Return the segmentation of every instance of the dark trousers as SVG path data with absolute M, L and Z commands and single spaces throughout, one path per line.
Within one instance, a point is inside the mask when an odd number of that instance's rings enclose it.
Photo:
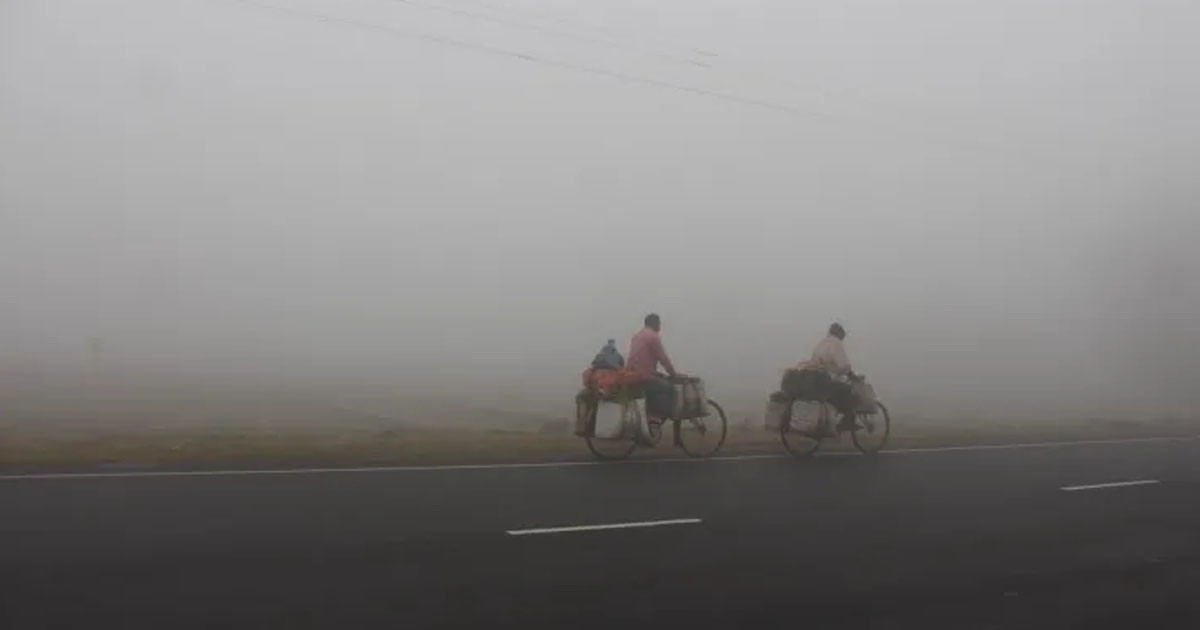
M 646 409 L 648 415 L 660 419 L 670 418 L 674 412 L 676 403 L 676 391 L 673 385 L 666 380 L 655 378 L 644 384 Z

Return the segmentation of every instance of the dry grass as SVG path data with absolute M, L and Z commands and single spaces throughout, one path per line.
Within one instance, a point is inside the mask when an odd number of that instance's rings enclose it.
M 186 379 L 158 381 L 143 377 L 88 388 L 64 379 L 44 379 L 27 383 L 15 378 L 0 379 L 0 470 L 9 471 L 115 468 L 414 465 L 578 460 L 590 457 L 582 440 L 571 435 L 565 415 L 574 411 L 569 397 L 543 414 L 484 395 L 489 404 L 475 405 L 463 400 L 407 397 L 381 388 L 272 389 L 255 383 L 235 382 L 215 384 Z M 1200 434 L 1200 422 L 1134 422 L 1030 421 L 1000 422 L 976 420 L 934 421 L 898 415 L 893 421 L 892 448 Z M 781 453 L 777 436 L 759 429 L 757 402 L 731 403 L 729 437 L 723 453 Z M 656 450 L 639 456 L 679 455 L 667 442 Z
M 577 460 L 588 457 L 583 441 L 569 434 L 564 423 L 557 420 L 538 430 L 408 428 L 375 430 L 362 428 L 222 429 L 187 429 L 38 432 L 9 430 L 0 435 L 0 470 L 92 469 L 96 468 L 341 466 L 447 464 Z M 971 425 L 914 421 L 896 421 L 890 445 L 894 448 L 1185 435 L 1195 435 L 1200 429 L 1195 423 L 1127 422 L 1123 423 L 1083 422 L 1051 424 L 1012 423 Z M 732 426 L 723 453 L 780 453 L 777 436 L 753 427 Z M 647 456 L 679 455 L 665 443 Z M 828 446 L 835 449 L 848 447 L 848 439 Z
M 69 436 L 45 435 L 10 435 L 0 445 L 0 469 L 88 468 L 100 466 L 157 467 L 169 466 L 202 467 L 244 467 L 248 466 L 430 464 L 454 462 L 489 462 L 566 459 L 572 455 L 573 442 L 565 437 L 497 430 L 441 430 L 431 429 L 370 431 L 304 430 L 229 430 L 204 432 L 180 430 L 150 432 L 109 431 Z

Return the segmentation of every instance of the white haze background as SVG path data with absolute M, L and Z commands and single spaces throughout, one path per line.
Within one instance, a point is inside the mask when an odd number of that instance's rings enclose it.
M 649 310 L 663 314 L 668 349 L 681 369 L 703 375 L 714 392 L 756 400 L 776 385 L 780 368 L 805 357 L 833 319 L 846 323 L 852 360 L 893 403 L 913 413 L 967 408 L 1004 413 L 1191 413 L 1200 399 L 1199 236 L 1200 90 L 1196 3 L 1042 0 L 1000 2 L 711 0 L 680 2 L 501 0 L 2 0 L 0 12 L 0 363 L 9 371 L 50 373 L 99 362 L 106 369 L 140 372 L 252 374 L 279 382 L 376 383 L 399 391 L 494 392 L 562 407 L 573 396 L 580 370 L 609 336 L 625 342 Z

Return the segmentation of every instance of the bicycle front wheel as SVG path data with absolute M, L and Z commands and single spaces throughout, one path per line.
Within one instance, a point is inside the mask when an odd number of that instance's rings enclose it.
M 878 414 L 859 414 L 855 419 L 855 423 L 852 433 L 852 439 L 855 446 L 861 453 L 869 455 L 877 453 L 885 447 L 890 434 L 890 417 L 886 407 L 878 403 Z
M 831 417 L 829 406 L 822 402 L 793 400 L 789 403 L 780 428 L 780 437 L 785 450 L 792 455 L 798 457 L 809 457 L 818 450 L 824 437 L 824 433 Z
M 707 402 L 710 413 L 706 416 L 697 418 L 676 420 L 676 442 L 685 453 L 693 457 L 705 457 L 713 455 L 722 447 L 727 435 L 727 419 L 723 408 L 710 398 Z

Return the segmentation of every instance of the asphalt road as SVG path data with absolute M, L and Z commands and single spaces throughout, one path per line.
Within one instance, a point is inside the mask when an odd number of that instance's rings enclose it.
M 586 627 L 702 627 L 991 628 L 1200 627 L 1200 440 L 1172 440 L 1054 447 L 906 452 L 873 457 L 773 458 L 605 465 L 223 475 L 0 478 L 0 628 L 84 627 L 127 628 Z M 601 525 L 624 528 L 540 533 L 523 530 Z M 650 527 L 630 525 L 663 520 L 674 522 Z M 1088 487 L 1122 481 L 1139 485 Z

